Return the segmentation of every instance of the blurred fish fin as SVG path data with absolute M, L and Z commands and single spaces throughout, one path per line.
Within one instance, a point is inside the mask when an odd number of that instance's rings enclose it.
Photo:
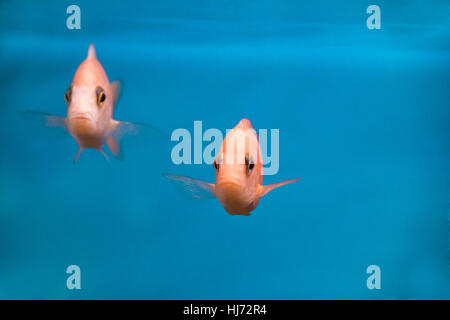
M 121 153 L 121 149 L 118 141 L 112 136 L 108 136 L 107 141 L 107 145 L 111 152 L 114 156 L 115 157 L 119 159 L 123 159 L 123 154 Z
M 289 180 L 287 180 L 280 182 L 263 186 L 261 186 L 260 193 L 260 197 L 264 196 L 265 195 L 272 190 L 278 187 L 288 184 L 298 181 L 301 177 L 298 178 Z
M 113 154 L 117 151 L 117 157 L 121 159 L 124 157 L 123 150 L 124 141 L 128 137 L 133 137 L 135 141 L 142 142 L 150 142 L 158 140 L 162 140 L 164 136 L 162 132 L 157 129 L 145 124 L 141 124 L 129 122 L 112 120 L 111 119 L 109 129 L 109 136 L 112 138 L 108 138 L 108 146 Z
M 175 182 L 184 189 L 184 191 L 194 198 L 199 199 L 211 198 L 215 197 L 214 190 L 214 184 L 208 183 L 204 181 L 184 176 L 180 176 L 174 175 L 167 173 L 163 173 L 163 176 Z
M 57 141 L 65 137 L 69 136 L 67 133 L 66 118 L 53 115 L 42 112 L 30 110 L 22 111 L 20 115 L 24 117 L 24 121 L 23 125 L 32 130 L 35 135 L 39 136 L 44 139 L 52 141 Z
M 94 44 L 90 44 L 89 48 L 88 49 L 88 57 L 91 57 L 96 59 L 97 58 L 96 53 L 95 47 Z
M 24 113 L 26 117 L 32 118 L 36 120 L 41 122 L 43 124 L 48 127 L 60 127 L 66 129 L 66 118 L 53 115 L 42 112 L 30 110 L 26 110 Z
M 85 148 L 82 148 L 80 147 L 75 157 L 73 163 L 74 161 L 74 165 L 77 163 L 79 158 L 81 154 L 84 149 Z
M 116 80 L 111 83 L 111 87 L 113 96 L 112 99 L 113 99 L 113 103 L 114 109 L 116 104 L 119 99 L 121 90 L 120 91 L 121 87 L 120 82 Z
M 133 137 L 135 140 L 145 142 L 150 142 L 158 140 L 162 140 L 164 137 L 163 133 L 157 129 L 145 124 L 123 121 L 111 120 L 109 127 L 109 135 L 113 137 L 114 139 L 121 147 L 123 150 L 123 140 L 128 137 Z
M 102 148 L 101 147 L 96 149 L 96 150 L 100 152 L 108 161 L 109 163 L 110 159 L 109 158 Z
M 147 140 L 153 140 L 163 138 L 162 132 L 157 129 L 145 124 L 128 122 L 124 121 L 110 120 L 110 133 L 118 142 L 125 136 L 139 136 Z

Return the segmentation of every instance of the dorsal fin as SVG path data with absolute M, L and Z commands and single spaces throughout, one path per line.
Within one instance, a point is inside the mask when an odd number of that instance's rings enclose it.
M 92 44 L 89 46 L 88 53 L 88 57 L 97 58 L 96 56 L 96 52 L 94 44 Z

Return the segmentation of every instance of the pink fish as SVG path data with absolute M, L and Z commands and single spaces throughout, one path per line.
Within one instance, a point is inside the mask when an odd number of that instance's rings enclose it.
M 27 111 L 28 114 L 38 115 L 44 118 L 46 126 L 65 128 L 78 144 L 79 149 L 74 159 L 76 163 L 83 149 L 92 148 L 98 150 L 109 160 L 102 147 L 106 144 L 114 156 L 119 156 L 120 151 L 119 140 L 125 134 L 137 135 L 142 128 L 142 125 L 137 125 L 130 122 L 117 121 L 112 118 L 120 87 L 118 81 L 110 82 L 101 64 L 97 58 L 95 48 L 92 43 L 89 47 L 87 58 L 80 64 L 76 71 L 71 84 L 65 93 L 64 97 L 67 104 L 67 117 L 61 117 L 56 116 L 33 111 Z
M 298 178 L 267 185 L 262 185 L 263 180 L 261 151 L 257 135 L 249 120 L 243 118 L 236 127 L 229 131 L 224 140 L 213 164 L 216 171 L 215 180 L 215 184 L 188 177 L 169 174 L 165 174 L 166 177 L 180 183 L 195 197 L 200 198 L 206 195 L 217 197 L 224 208 L 230 215 L 248 215 L 256 208 L 261 197 L 265 195 L 270 191 L 280 186 L 294 182 L 301 178 Z

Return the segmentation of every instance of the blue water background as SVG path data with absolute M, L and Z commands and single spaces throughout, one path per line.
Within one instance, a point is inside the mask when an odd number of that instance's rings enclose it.
M 450 56 L 449 1 L 375 1 L 381 8 L 382 30 L 367 30 L 366 23 L 368 1 L 81 1 L 82 30 L 67 30 L 66 23 L 68 1 L 1 1 L 0 11 L 0 299 L 322 299 L 379 299 L 450 298 L 448 221 L 450 194 L 449 63 Z M 265 184 L 301 176 L 303 180 L 268 193 L 250 217 L 228 215 L 217 200 L 191 200 L 160 174 L 164 172 L 186 175 L 213 182 L 215 169 L 206 165 L 173 165 L 170 156 L 170 133 L 177 128 L 193 129 L 193 120 L 203 120 L 203 128 L 231 129 L 243 117 L 250 119 L 256 129 L 280 129 L 280 168 L 277 176 L 265 176 Z M 131 141 L 125 148 L 125 160 L 108 162 L 95 150 L 84 151 L 77 166 L 71 163 L 78 149 L 74 139 L 26 122 L 21 111 L 31 109 L 64 116 L 66 108 L 63 96 L 90 43 L 95 43 L 98 56 L 110 79 L 123 81 L 123 92 L 115 113 L 115 119 L 149 123 L 166 133 L 165 140 L 153 142 Z M 66 288 L 66 266 L 73 264 L 81 266 L 83 289 L 71 291 Z M 373 263 L 381 268 L 381 290 L 366 289 L 366 268 Z

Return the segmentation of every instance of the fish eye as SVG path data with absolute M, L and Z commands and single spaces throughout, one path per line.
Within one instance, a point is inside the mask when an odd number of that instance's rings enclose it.
M 103 105 L 104 101 L 106 100 L 106 96 L 105 92 L 102 87 L 97 87 L 96 90 L 97 100 L 97 104 L 99 107 Z
M 254 169 L 255 163 L 253 157 L 251 155 L 247 154 L 245 157 L 245 161 L 246 171 L 247 175 L 251 174 L 252 170 Z
M 71 101 L 71 99 L 72 87 L 69 87 L 66 91 L 64 95 L 64 96 L 66 103 L 70 103 Z
M 222 162 L 222 157 L 220 154 L 216 159 L 215 161 L 214 159 L 213 165 L 216 170 L 219 170 L 219 166 Z

